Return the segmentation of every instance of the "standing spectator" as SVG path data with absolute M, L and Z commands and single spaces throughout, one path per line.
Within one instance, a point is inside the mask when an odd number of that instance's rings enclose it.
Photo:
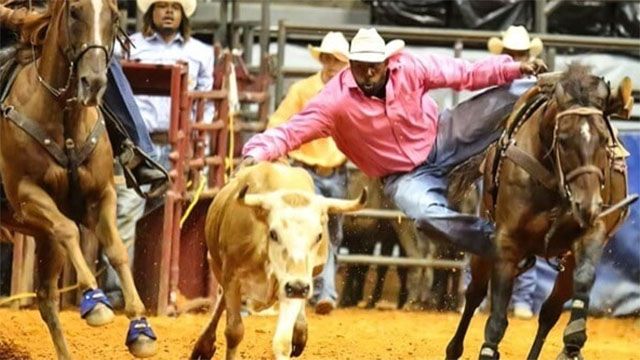
M 143 31 L 130 36 L 134 46 L 130 50 L 130 59 L 148 63 L 154 63 L 173 64 L 180 60 L 188 63 L 189 71 L 189 90 L 198 90 L 207 91 L 212 89 L 213 81 L 213 69 L 214 61 L 212 48 L 191 36 L 191 26 L 188 18 L 196 11 L 196 0 L 178 0 L 170 1 L 148 0 L 137 0 L 137 4 L 143 14 Z M 171 149 L 168 143 L 168 131 L 170 123 L 170 98 L 161 96 L 135 96 L 143 118 L 151 134 L 151 138 L 162 165 L 169 169 L 170 165 L 168 157 Z M 205 114 L 205 119 L 211 120 L 213 113 L 212 105 L 208 104 Z
M 310 46 L 311 55 L 323 65 L 319 72 L 307 78 L 294 83 L 289 90 L 287 95 L 269 120 L 268 127 L 274 127 L 286 122 L 294 115 L 300 112 L 311 99 L 318 94 L 331 79 L 348 65 L 349 44 L 341 32 L 329 32 L 324 37 L 319 48 Z M 347 171 L 345 155 L 339 151 L 335 143 L 331 137 L 325 137 L 302 145 L 299 149 L 288 153 L 292 165 L 306 169 L 313 179 L 317 193 L 327 197 L 344 198 L 346 194 Z M 331 215 L 329 221 L 330 249 L 327 262 L 321 274 L 314 279 L 314 291 L 312 299 L 317 314 L 328 314 L 336 307 L 337 295 L 335 284 L 335 278 L 337 266 L 336 260 L 337 250 L 343 238 L 342 231 L 343 215 Z
M 196 0 L 161 1 L 155 0 L 138 0 L 137 5 L 143 14 L 143 32 L 133 34 L 130 38 L 134 46 L 130 50 L 130 59 L 148 63 L 174 64 L 178 61 L 188 62 L 189 72 L 189 90 L 211 90 L 213 82 L 213 48 L 191 37 L 191 30 L 189 18 L 196 10 Z M 168 131 L 170 124 L 170 113 L 171 109 L 170 98 L 165 96 L 156 96 L 136 95 L 135 99 L 145 124 L 150 134 L 155 158 L 167 169 L 171 168 L 169 157 L 171 148 L 168 142 Z M 118 193 L 117 223 L 120 234 L 132 257 L 136 222 L 144 215 L 145 201 L 131 190 L 121 185 L 117 187 Z M 105 287 L 110 298 L 117 304 L 119 299 L 119 286 L 111 271 L 109 270 Z M 213 105 L 208 105 L 205 112 L 205 119 L 211 119 L 213 112 Z

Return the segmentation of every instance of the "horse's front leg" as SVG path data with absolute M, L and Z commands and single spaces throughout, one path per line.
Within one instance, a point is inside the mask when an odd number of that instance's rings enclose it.
M 585 343 L 587 338 L 586 329 L 586 322 L 588 310 L 590 292 L 595 280 L 596 268 L 600 260 L 606 238 L 606 231 L 603 221 L 598 221 L 583 237 L 574 243 L 573 252 L 576 259 L 576 267 L 573 276 L 573 281 L 574 285 L 570 319 L 563 336 L 564 347 L 563 351 L 559 354 L 558 359 L 582 359 L 581 350 Z
M 20 222 L 35 230 L 49 241 L 60 245 L 65 251 L 76 271 L 80 289 L 84 291 L 81 306 L 81 314 L 88 324 L 94 326 L 100 326 L 112 321 L 114 316 L 111 306 L 106 297 L 97 287 L 97 283 L 85 260 L 80 247 L 80 236 L 78 226 L 72 221 L 61 213 L 53 199 L 40 186 L 24 180 L 18 186 L 18 204 L 13 204 Z
M 499 256 L 494 265 L 491 280 L 491 314 L 485 326 L 485 340 L 480 352 L 479 359 L 499 359 L 498 346 L 503 337 L 508 324 L 507 315 L 507 309 L 511 296 L 514 279 L 517 273 L 517 265 L 518 259 L 514 253 L 515 249 L 513 247 L 516 243 L 514 238 L 510 235 L 503 232 L 498 232 L 497 237 L 497 243 L 500 247 Z
M 53 340 L 57 356 L 59 360 L 69 360 L 71 357 L 63 333 L 58 312 L 59 292 L 57 287 L 59 275 L 65 262 L 64 251 L 60 245 L 43 238 L 36 238 L 37 253 L 39 260 L 37 263 L 39 282 L 37 292 L 38 306 L 42 319 L 46 324 Z
M 153 355 L 157 350 L 155 334 L 144 316 L 145 308 L 135 287 L 131 270 L 129 264 L 128 254 L 120 236 L 116 224 L 116 194 L 114 186 L 106 186 L 100 198 L 95 207 L 90 207 L 93 217 L 97 219 L 95 230 L 97 236 L 111 264 L 119 276 L 125 303 L 125 313 L 131 320 L 126 342 L 130 352 L 137 357 L 145 357 Z

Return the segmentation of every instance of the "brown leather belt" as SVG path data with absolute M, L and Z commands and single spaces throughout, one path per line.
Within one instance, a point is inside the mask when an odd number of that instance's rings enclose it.
M 302 167 L 308 170 L 312 171 L 318 175 L 324 177 L 329 177 L 333 175 L 337 170 L 341 168 L 341 166 L 331 167 L 327 167 L 314 165 L 310 165 L 296 160 L 292 160 L 291 165 L 296 166 Z
M 153 143 L 160 144 L 164 145 L 169 143 L 169 139 L 168 132 L 164 131 L 160 131 L 158 132 L 154 132 L 150 133 L 150 137 Z

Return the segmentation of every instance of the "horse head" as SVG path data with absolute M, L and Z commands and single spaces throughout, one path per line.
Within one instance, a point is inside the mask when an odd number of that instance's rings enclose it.
M 119 16 L 115 0 L 68 0 L 50 2 L 52 21 L 49 31 L 57 31 L 58 48 L 68 63 L 69 71 L 63 92 L 75 87 L 77 91 L 75 96 L 79 103 L 85 106 L 94 106 L 98 104 L 105 90 L 107 81 L 107 71 L 113 50 L 118 27 Z M 55 94 L 45 83 L 47 88 Z
M 606 167 L 610 164 L 609 146 L 614 141 L 607 115 L 617 111 L 610 106 L 616 103 L 608 85 L 602 78 L 591 75 L 589 67 L 573 63 L 556 86 L 553 96 L 557 109 L 555 116 L 550 118 L 549 131 L 540 133 L 544 136 L 550 137 L 551 152 L 554 156 L 555 169 L 561 191 L 570 204 L 573 215 L 582 227 L 592 224 L 600 213 L 603 206 L 601 190 L 604 186 L 604 176 Z

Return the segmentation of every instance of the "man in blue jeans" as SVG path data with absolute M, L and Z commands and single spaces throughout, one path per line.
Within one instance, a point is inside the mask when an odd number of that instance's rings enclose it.
M 517 62 L 507 55 L 494 56 L 472 63 L 463 60 L 431 55 L 417 57 L 401 50 L 404 42 L 397 40 L 386 44 L 375 29 L 361 29 L 352 40 L 349 57 L 351 66 L 335 76 L 303 110 L 286 123 L 254 136 L 243 148 L 243 166 L 279 158 L 304 143 L 321 137 L 332 136 L 340 150 L 368 176 L 383 178 L 385 192 L 395 205 L 415 221 L 421 235 L 446 241 L 468 251 L 485 256 L 495 256 L 496 250 L 493 238 L 494 226 L 486 220 L 470 215 L 461 214 L 451 209 L 446 198 L 448 171 L 471 156 L 480 153 L 500 136 L 502 120 L 510 113 L 515 102 L 526 88 L 511 82 L 525 75 L 535 74 L 547 68 L 540 60 Z M 475 90 L 502 84 L 439 114 L 436 103 L 428 94 L 430 89 L 447 88 Z

